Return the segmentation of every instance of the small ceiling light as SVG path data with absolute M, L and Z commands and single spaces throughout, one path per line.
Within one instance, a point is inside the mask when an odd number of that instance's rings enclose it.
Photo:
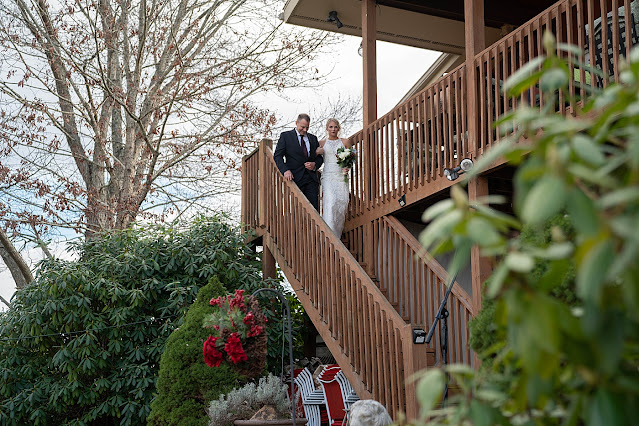
M 453 181 L 457 179 L 459 175 L 472 169 L 473 165 L 473 160 L 466 158 L 461 161 L 460 165 L 452 169 L 444 168 L 444 175 L 448 180 Z
M 335 22 L 336 25 L 338 29 L 342 27 L 343 25 L 341 21 L 339 19 L 337 15 L 339 13 L 336 11 L 330 11 L 327 20 L 329 22 Z

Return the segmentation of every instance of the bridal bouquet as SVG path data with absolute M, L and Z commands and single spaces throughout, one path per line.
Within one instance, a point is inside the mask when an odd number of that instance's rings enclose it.
M 357 151 L 354 147 L 348 148 L 341 147 L 337 149 L 336 155 L 337 159 L 337 164 L 343 169 L 351 169 L 356 159 Z M 348 171 L 344 171 L 344 181 L 348 183 Z

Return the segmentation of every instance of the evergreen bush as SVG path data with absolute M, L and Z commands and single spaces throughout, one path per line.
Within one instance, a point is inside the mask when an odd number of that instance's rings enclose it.
M 491 368 L 496 353 L 501 349 L 506 338 L 502 328 L 498 327 L 496 316 L 496 298 L 484 298 L 482 308 L 476 317 L 471 320 L 469 324 L 470 336 L 469 343 L 473 351 L 477 353 L 482 363 L 482 368 Z M 547 247 L 552 244 L 553 236 L 562 235 L 567 239 L 574 239 L 574 231 L 569 218 L 566 214 L 560 214 L 549 220 L 541 229 L 537 226 L 525 225 L 522 230 L 519 238 L 523 246 Z M 575 264 L 571 262 L 549 290 L 549 294 L 561 302 L 571 306 L 578 302 L 575 290 Z M 551 264 L 548 259 L 541 259 L 534 267 L 530 273 L 532 282 L 541 280 Z M 489 287 L 490 277 L 484 286 Z
M 213 368 L 207 366 L 204 361 L 201 347 L 211 331 L 202 327 L 202 320 L 210 314 L 209 301 L 213 298 L 226 295 L 227 291 L 217 277 L 212 277 L 207 285 L 200 290 L 195 301 L 188 311 L 183 324 L 170 335 L 160 362 L 160 369 L 157 385 L 157 396 L 151 405 L 151 412 L 148 418 L 148 425 L 174 425 L 195 426 L 208 424 L 207 407 L 210 401 L 229 391 L 239 384 L 240 377 L 228 363 L 222 363 L 219 367 Z

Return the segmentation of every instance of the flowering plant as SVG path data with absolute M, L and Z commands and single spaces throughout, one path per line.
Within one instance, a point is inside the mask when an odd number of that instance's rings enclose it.
M 211 329 L 211 334 L 203 344 L 203 352 L 204 360 L 209 367 L 217 367 L 225 360 L 233 364 L 240 373 L 251 377 L 260 374 L 264 367 L 266 356 L 266 338 L 265 327 L 266 319 L 262 313 L 257 300 L 252 297 L 243 297 L 244 290 L 236 290 L 234 295 L 229 295 L 211 299 L 210 304 L 215 310 L 203 320 L 203 327 Z
M 357 155 L 357 151 L 354 147 L 346 148 L 341 147 L 336 150 L 337 164 L 343 169 L 348 169 L 350 170 L 355 162 Z M 344 181 L 348 183 L 348 170 L 344 170 Z

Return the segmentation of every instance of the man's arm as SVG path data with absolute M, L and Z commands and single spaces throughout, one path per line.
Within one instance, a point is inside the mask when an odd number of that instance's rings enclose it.
M 285 152 L 285 148 L 284 133 L 282 133 L 279 138 L 273 156 L 276 164 L 278 168 L 282 174 L 289 170 L 284 161 Z
M 323 163 L 323 155 L 319 154 L 321 155 L 317 155 L 315 159 L 315 170 L 319 170 L 319 169 Z M 319 143 L 316 137 L 315 138 L 316 145 L 319 146 Z

